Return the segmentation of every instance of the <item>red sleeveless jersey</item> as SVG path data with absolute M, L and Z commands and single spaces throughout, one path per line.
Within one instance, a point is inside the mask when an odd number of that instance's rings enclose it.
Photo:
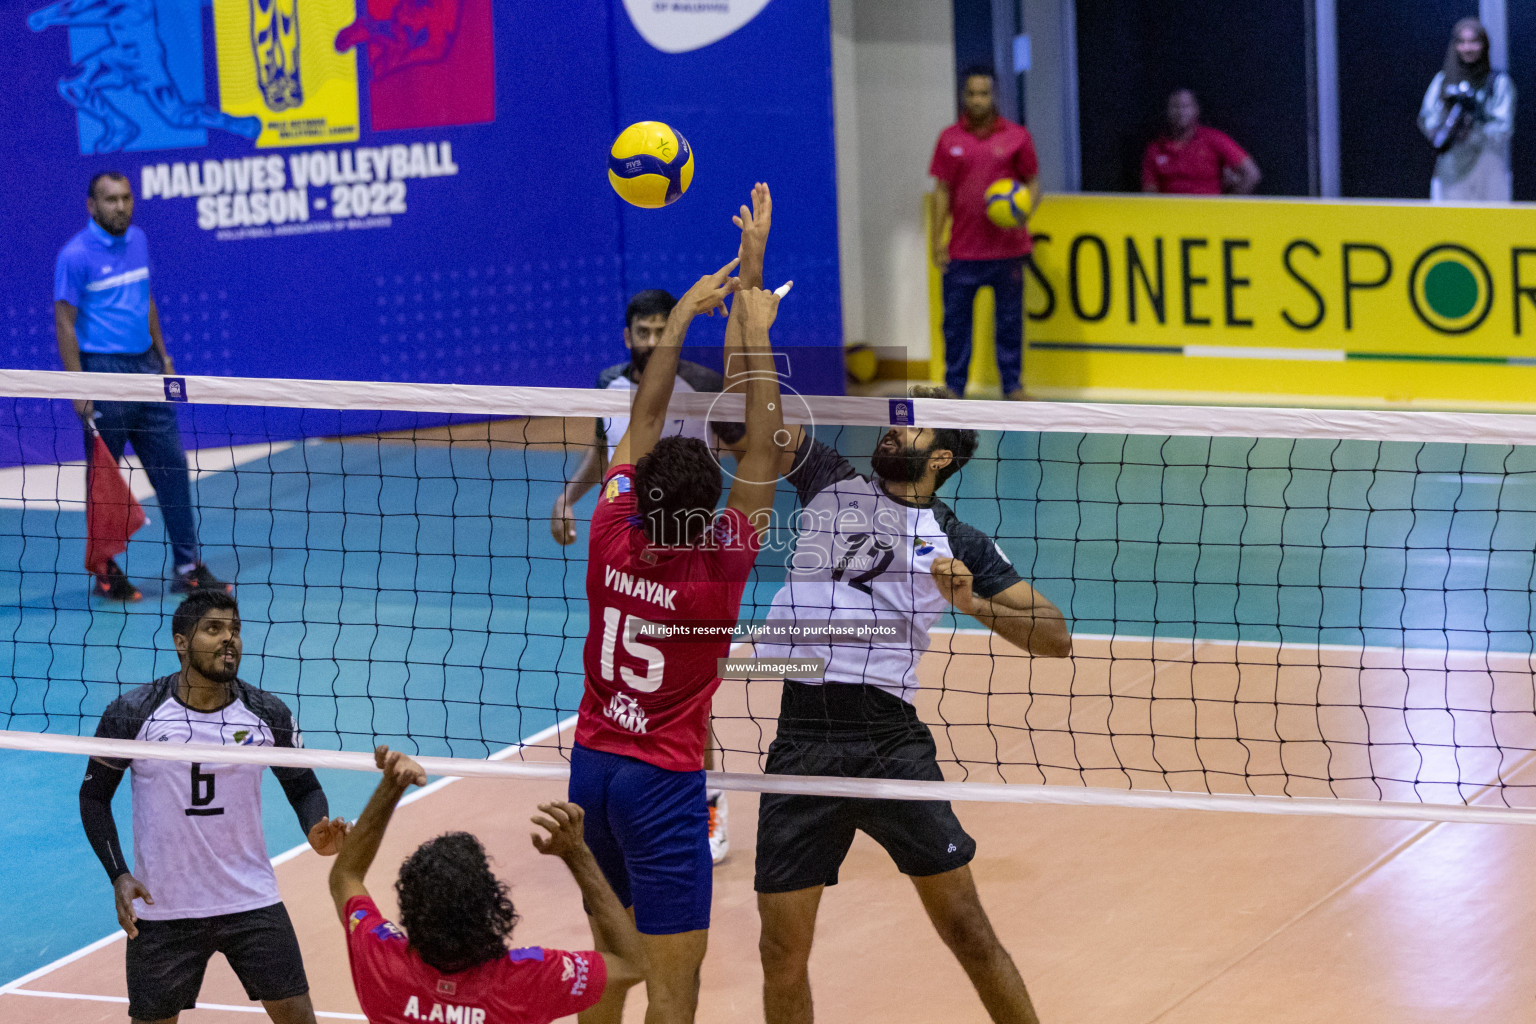
M 727 508 L 693 547 L 656 547 L 647 540 L 639 521 L 632 465 L 620 465 L 609 470 L 592 520 L 586 585 L 590 620 L 584 652 L 585 689 L 579 712 L 575 741 L 591 749 L 629 756 L 673 772 L 702 770 L 711 697 L 719 685 L 718 660 L 728 655 L 744 589 L 760 547 L 759 535 L 741 511 Z

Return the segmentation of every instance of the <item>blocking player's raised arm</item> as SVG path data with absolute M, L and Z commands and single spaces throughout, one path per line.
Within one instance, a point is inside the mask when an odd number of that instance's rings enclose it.
M 742 232 L 739 251 L 738 288 L 762 288 L 766 243 L 771 225 L 771 197 L 766 183 L 758 183 L 753 187 L 751 208 L 744 204 L 732 219 L 733 223 Z M 725 373 L 724 388 L 731 391 L 733 383 L 741 383 L 747 374 L 740 302 L 733 300 L 725 333 L 723 363 Z
M 741 289 L 762 288 L 767 238 L 771 227 L 772 205 L 771 193 L 767 184 L 759 183 L 754 186 L 751 207 L 743 206 L 732 221 L 741 231 L 739 282 Z M 727 390 L 735 390 L 733 383 L 741 387 L 749 373 L 739 302 L 733 301 L 730 319 L 725 333 L 724 356 Z M 797 424 L 789 424 L 774 432 L 782 454 L 776 474 L 781 476 L 789 472 L 802 438 L 802 428 Z M 776 365 L 768 368 L 776 372 Z
M 732 314 L 741 313 L 748 376 L 745 384 L 746 424 L 745 450 L 739 460 L 727 504 L 747 515 L 761 535 L 765 534 L 779 476 L 783 427 L 781 394 L 769 334 L 780 300 L 777 294 L 758 288 L 752 288 L 738 293 Z
M 642 374 L 632 409 L 629 425 L 611 460 L 613 465 L 633 464 L 650 452 L 660 438 L 667 416 L 667 409 L 675 383 L 681 348 L 692 319 L 701 313 L 710 312 L 722 305 L 726 297 L 736 290 L 737 280 L 729 276 L 739 263 L 739 259 L 734 259 L 714 273 L 700 278 L 674 306 L 661 339 L 653 351 Z
M 415 761 L 403 753 L 381 745 L 375 749 L 376 763 L 384 775 L 356 824 L 346 836 L 329 875 L 329 886 L 338 916 L 345 926 L 347 902 L 354 897 L 369 895 L 364 883 L 365 876 L 374 859 L 393 812 L 401 797 L 411 785 L 425 785 L 426 774 Z

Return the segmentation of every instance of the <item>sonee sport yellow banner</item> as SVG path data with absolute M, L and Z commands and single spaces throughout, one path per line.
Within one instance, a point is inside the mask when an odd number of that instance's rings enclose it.
M 1030 222 L 1038 240 L 1028 290 L 1026 384 L 1031 394 L 1062 397 L 1536 409 L 1536 209 L 1512 206 L 1470 208 L 1411 203 L 1331 202 L 1122 196 L 1048 195 Z

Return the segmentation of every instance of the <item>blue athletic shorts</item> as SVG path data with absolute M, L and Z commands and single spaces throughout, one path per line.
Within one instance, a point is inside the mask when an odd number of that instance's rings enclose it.
M 634 906 L 637 930 L 650 935 L 673 934 L 708 928 L 712 895 L 712 863 L 708 843 L 708 814 L 704 771 L 671 772 L 630 757 L 593 750 L 577 744 L 572 749 L 569 799 L 585 811 L 585 839 L 608 881 L 624 906 Z

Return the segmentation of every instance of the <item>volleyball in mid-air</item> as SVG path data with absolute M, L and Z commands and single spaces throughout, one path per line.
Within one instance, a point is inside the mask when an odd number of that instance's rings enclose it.
M 1030 213 L 1031 199 L 1028 188 L 1023 184 L 1011 178 L 1004 178 L 994 182 L 985 189 L 986 213 L 990 221 L 999 228 L 1017 228 L 1023 225 Z
M 655 121 L 640 121 L 621 131 L 611 147 L 609 162 L 609 181 L 621 198 L 635 206 L 652 209 L 668 205 L 682 196 L 690 186 L 694 171 L 693 153 L 686 139 L 669 125 Z

